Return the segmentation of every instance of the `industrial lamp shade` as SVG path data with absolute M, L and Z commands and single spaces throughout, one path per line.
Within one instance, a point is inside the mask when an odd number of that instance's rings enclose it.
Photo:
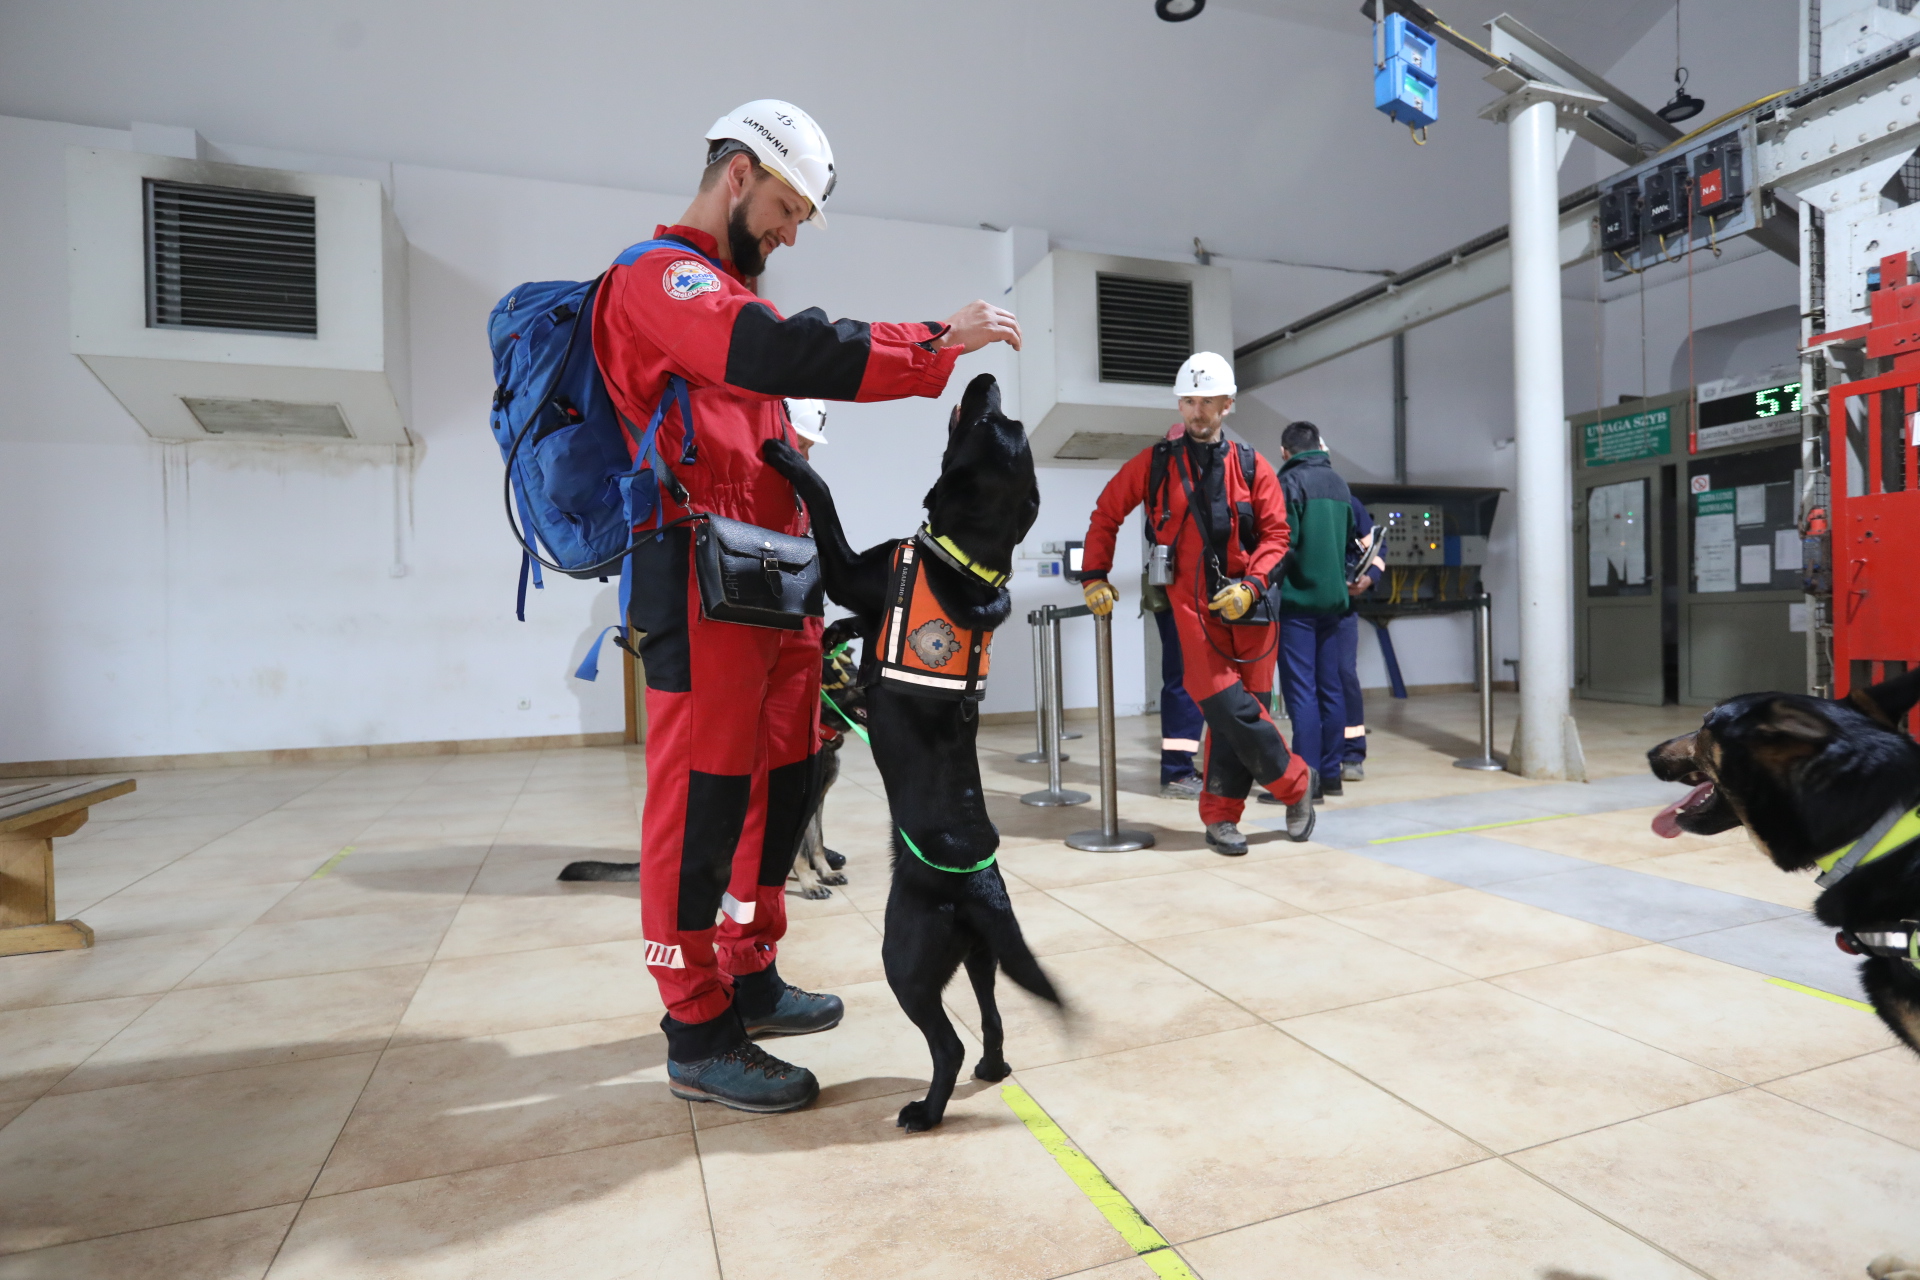
M 1155 0 L 1154 9 L 1155 13 L 1161 20 L 1169 22 L 1182 22 L 1198 16 L 1205 7 L 1206 0 Z
M 1686 68 L 1679 68 L 1675 74 L 1676 91 L 1671 100 L 1657 110 L 1656 114 L 1667 123 L 1674 124 L 1690 119 L 1701 113 L 1705 105 L 1704 101 L 1687 93 L 1686 84 L 1688 73 Z

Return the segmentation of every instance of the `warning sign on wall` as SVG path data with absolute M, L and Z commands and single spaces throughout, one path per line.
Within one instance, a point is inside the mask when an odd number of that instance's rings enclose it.
M 1584 426 L 1583 454 L 1586 466 L 1594 466 L 1667 455 L 1671 448 L 1671 407 L 1663 407 L 1631 415 L 1589 423 Z

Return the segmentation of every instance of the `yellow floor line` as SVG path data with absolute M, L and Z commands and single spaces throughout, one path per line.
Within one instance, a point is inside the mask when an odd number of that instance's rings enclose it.
M 1777 977 L 1769 977 L 1765 980 L 1771 984 L 1812 996 L 1853 1009 L 1871 1013 L 1875 1011 L 1872 1005 Z
M 333 856 L 312 874 L 311 879 L 317 879 L 325 876 L 354 850 L 354 846 L 347 846 Z
M 1581 815 L 1561 813 L 1474 825 L 1465 827 L 1370 840 L 1369 844 L 1389 843 L 1471 832 L 1489 829 L 1561 819 Z
M 1073 1147 L 1062 1130 L 1024 1089 L 1009 1083 L 1000 1090 L 1003 1100 L 1129 1245 L 1162 1280 L 1198 1280 L 1168 1242 L 1085 1155 Z

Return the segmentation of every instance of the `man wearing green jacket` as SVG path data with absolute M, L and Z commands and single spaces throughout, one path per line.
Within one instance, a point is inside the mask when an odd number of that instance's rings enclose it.
M 1316 425 L 1301 420 L 1286 426 L 1281 437 L 1283 464 L 1278 474 L 1293 540 L 1281 585 L 1279 680 L 1292 725 L 1293 751 L 1317 771 L 1314 796 L 1343 794 L 1341 767 L 1345 718 L 1339 625 L 1351 607 L 1346 578 L 1347 552 L 1354 536 L 1351 494 L 1345 481 L 1334 470 Z

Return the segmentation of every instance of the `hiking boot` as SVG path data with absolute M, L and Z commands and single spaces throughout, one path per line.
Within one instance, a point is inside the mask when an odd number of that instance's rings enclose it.
M 1364 763 L 1357 761 L 1345 761 L 1341 767 L 1341 776 L 1343 781 L 1358 781 L 1365 780 Z
M 1333 778 L 1321 784 L 1320 791 L 1321 797 L 1343 797 L 1344 793 L 1343 782 L 1338 778 Z
M 838 996 L 807 992 L 784 982 L 773 965 L 758 973 L 735 978 L 735 1002 L 748 1036 L 799 1035 L 828 1030 L 840 1023 L 844 1013 L 843 1003 Z
M 1188 774 L 1162 783 L 1160 789 L 1161 798 L 1176 800 L 1195 800 L 1202 792 L 1202 779 L 1196 774 Z
M 1234 822 L 1209 823 L 1205 830 L 1206 843 L 1218 853 L 1231 857 L 1244 856 L 1248 851 L 1248 843 Z
M 1299 800 L 1288 805 L 1286 811 L 1286 830 L 1291 841 L 1298 842 L 1307 842 L 1315 826 L 1314 794 L 1318 789 L 1318 773 L 1310 768 L 1310 784 Z
M 818 1096 L 819 1084 L 811 1071 L 779 1060 L 751 1042 L 743 1042 L 712 1057 L 685 1063 L 668 1059 L 669 1088 L 673 1096 L 692 1101 L 715 1102 L 732 1109 L 762 1113 L 790 1112 L 810 1105 Z

